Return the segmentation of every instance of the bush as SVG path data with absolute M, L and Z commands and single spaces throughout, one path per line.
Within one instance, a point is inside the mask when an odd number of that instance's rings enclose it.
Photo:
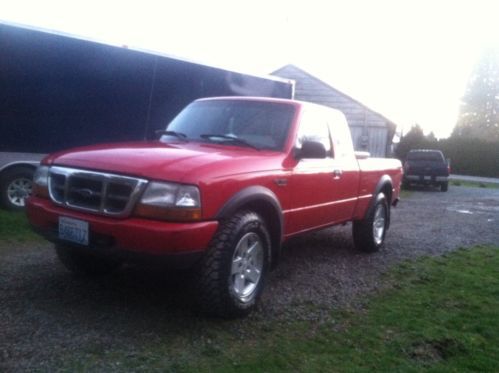
M 452 172 L 458 174 L 489 177 L 499 177 L 499 143 L 495 142 L 489 142 L 477 139 L 451 139 L 442 140 L 438 142 L 439 149 L 443 151 L 447 158 L 451 158 L 451 162 Z
M 405 142 L 402 140 L 396 152 L 398 158 L 404 161 L 409 150 L 420 148 L 441 150 L 447 158 L 451 158 L 451 167 L 452 173 L 475 176 L 490 177 L 499 177 L 499 142 L 490 142 L 478 139 L 473 139 L 451 138 L 438 141 L 434 140 L 432 141 L 424 138 L 417 141 Z

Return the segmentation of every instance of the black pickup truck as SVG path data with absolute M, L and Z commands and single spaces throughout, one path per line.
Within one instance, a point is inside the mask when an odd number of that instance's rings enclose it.
M 446 192 L 448 189 L 448 181 L 450 170 L 448 162 L 441 151 L 437 150 L 419 149 L 409 151 L 404 166 L 404 172 L 403 185 L 407 188 L 412 184 L 429 185 L 440 186 L 442 192 Z

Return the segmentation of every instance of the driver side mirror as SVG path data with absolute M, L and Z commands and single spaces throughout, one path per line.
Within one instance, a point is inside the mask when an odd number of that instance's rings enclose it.
M 302 143 L 301 149 L 296 149 L 295 157 L 298 159 L 322 159 L 326 158 L 327 154 L 326 148 L 321 142 L 315 141 L 307 140 Z

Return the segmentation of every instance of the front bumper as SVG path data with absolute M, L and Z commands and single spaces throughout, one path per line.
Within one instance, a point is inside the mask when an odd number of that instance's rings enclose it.
M 218 227 L 218 221 L 211 221 L 187 223 L 179 223 L 159 221 L 130 217 L 125 219 L 119 219 L 78 212 L 55 206 L 50 200 L 32 197 L 28 199 L 26 208 L 28 219 L 35 230 L 49 240 L 55 242 L 62 242 L 58 237 L 58 231 L 59 217 L 63 216 L 86 221 L 89 225 L 89 246 L 108 250 L 130 252 L 157 255 L 171 255 L 201 253 L 205 251 Z M 75 245 L 68 242 L 64 242 L 70 245 Z

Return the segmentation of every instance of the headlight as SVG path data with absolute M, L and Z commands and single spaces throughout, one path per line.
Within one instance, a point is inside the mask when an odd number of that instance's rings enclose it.
M 183 185 L 174 183 L 150 182 L 142 196 L 142 197 L 135 210 L 135 214 L 143 217 L 166 220 L 175 220 L 180 221 L 199 220 L 201 217 L 201 207 L 199 190 L 196 186 Z
M 33 177 L 33 195 L 38 197 L 49 198 L 48 185 L 49 167 L 47 166 L 40 165 L 36 170 Z

